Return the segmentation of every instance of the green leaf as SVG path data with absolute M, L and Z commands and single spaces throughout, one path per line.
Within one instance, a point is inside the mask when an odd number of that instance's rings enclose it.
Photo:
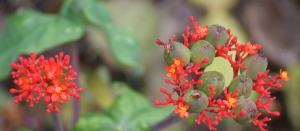
M 88 114 L 80 118 L 79 120 L 73 129 L 73 131 L 115 131 L 117 130 L 115 124 L 109 117 L 104 114 L 100 113 L 90 113 L 92 114 Z
M 84 26 L 82 21 L 74 14 L 70 12 L 64 17 L 59 17 L 58 15 L 44 14 L 36 11 L 30 10 L 22 10 L 10 16 L 5 22 L 5 27 L 3 31 L 0 35 L 0 53 L 1 51 L 0 60 L 0 80 L 5 78 L 9 74 L 10 70 L 9 66 L 11 62 L 15 60 L 21 54 L 28 54 L 32 52 L 40 53 L 44 51 L 65 43 L 77 40 L 83 36 L 84 30 Z
M 110 26 L 106 28 L 108 36 L 109 42 L 111 49 L 112 52 L 117 60 L 123 65 L 141 68 L 139 62 L 141 51 L 141 46 L 137 37 L 130 31 L 124 28 L 117 27 L 113 26 Z
M 127 122 L 131 117 L 136 115 L 140 111 L 144 111 L 142 110 L 151 108 L 151 106 L 147 99 L 140 94 L 137 93 L 129 88 L 124 84 L 120 83 L 116 83 L 115 82 L 114 87 L 117 90 L 122 92 L 122 94 L 118 96 L 117 97 L 115 101 L 111 107 L 107 109 L 107 113 L 112 119 L 121 124 Z
M 83 13 L 87 20 L 93 24 L 98 25 L 108 24 L 112 22 L 111 16 L 109 11 L 104 2 L 92 0 L 86 0 L 84 4 Z
M 284 88 L 283 86 L 285 97 L 285 103 L 287 106 L 287 112 L 289 116 L 290 120 L 294 130 L 300 130 L 300 124 L 299 126 L 300 116 L 300 112 L 299 114 L 300 106 L 300 87 L 299 89 L 300 80 L 299 82 L 300 76 L 300 63 L 297 63 L 288 68 L 288 75 L 290 79 L 287 83 L 284 83 Z
M 145 0 L 141 0 L 133 2 L 130 0 L 112 0 L 106 2 L 107 6 L 111 12 L 111 17 L 113 18 L 115 26 L 125 27 L 133 33 L 139 38 L 139 44 L 141 47 L 141 54 L 139 54 L 140 60 L 139 58 L 139 63 L 144 67 L 146 68 L 153 67 L 154 63 L 149 60 L 153 60 L 153 52 L 157 51 L 158 46 L 155 43 L 157 36 L 158 38 L 158 33 L 160 28 L 159 23 L 160 25 L 158 12 L 155 6 L 152 1 Z
M 149 130 L 150 125 L 162 119 L 171 113 L 175 109 L 169 108 L 153 108 L 146 98 L 140 94 L 134 91 L 129 88 L 124 84 L 120 83 L 115 83 L 114 85 L 115 89 L 119 94 L 116 99 L 113 105 L 103 112 L 84 116 L 80 118 L 78 122 L 73 129 L 73 131 L 78 131 L 85 130 L 94 131 L 98 130 L 109 131 L 116 131 L 114 130 L 123 131 L 145 131 Z M 94 125 L 90 123 L 99 123 Z
M 172 108 L 150 108 L 150 109 L 143 111 L 142 111 L 135 116 L 127 126 L 126 124 L 126 130 L 129 131 L 150 131 L 149 127 L 154 123 L 160 120 L 161 120 L 171 113 L 174 109 Z

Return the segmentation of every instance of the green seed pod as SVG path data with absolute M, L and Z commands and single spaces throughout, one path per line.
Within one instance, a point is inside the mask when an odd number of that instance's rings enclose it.
M 192 44 L 191 49 L 191 60 L 194 64 L 197 61 L 201 62 L 205 57 L 209 58 L 209 59 L 208 63 L 203 64 L 199 67 L 203 68 L 206 67 L 212 63 L 215 57 L 215 49 L 209 42 L 202 40 L 200 40 Z
M 198 113 L 203 111 L 207 108 L 208 104 L 208 97 L 202 92 L 198 90 L 192 90 L 190 91 L 184 95 L 185 100 L 184 103 L 185 105 L 189 105 L 189 109 L 187 111 L 191 113 Z
M 244 59 L 244 66 L 247 66 L 248 68 L 248 70 L 242 69 L 240 69 L 240 73 L 249 75 L 250 76 L 252 80 L 256 80 L 257 78 L 258 71 L 259 72 L 264 72 L 267 68 L 268 62 L 266 57 L 262 54 L 256 53 L 257 54 L 253 54 L 249 56 Z
M 181 43 L 177 42 L 171 42 L 170 45 L 171 46 L 167 48 L 169 49 L 165 49 L 164 56 L 165 62 L 170 65 L 174 63 L 174 58 L 178 57 L 179 59 L 184 60 L 184 64 L 183 66 L 187 65 L 190 61 L 191 53 L 188 47 L 187 47 Z
M 205 40 L 211 43 L 214 47 L 215 48 L 216 48 L 218 44 L 219 45 L 224 46 L 226 43 L 228 36 L 229 38 L 226 28 L 222 27 L 224 26 L 216 25 L 210 25 L 208 28 L 208 35 L 205 36 L 204 39 Z
M 237 123 L 241 124 L 245 124 L 250 123 L 253 121 L 257 114 L 257 108 L 254 102 L 250 100 L 246 99 L 241 99 L 237 101 L 237 106 L 232 108 L 232 110 L 235 112 L 232 114 L 237 115 L 239 113 L 241 112 L 239 111 L 245 110 L 246 112 L 246 114 L 242 116 L 240 116 L 234 119 Z
M 199 84 L 195 87 L 199 90 L 203 92 L 208 96 L 210 96 L 211 92 L 210 93 L 209 85 L 212 84 L 214 88 L 213 89 L 214 92 L 216 92 L 216 95 L 212 98 L 217 98 L 223 91 L 225 83 L 225 79 L 222 73 L 215 71 L 207 71 L 209 72 L 204 72 L 201 76 L 200 78 L 199 76 L 199 80 L 201 80 L 204 82 L 201 84 Z
M 238 90 L 238 94 L 239 96 L 243 96 L 244 98 L 248 98 L 251 94 L 253 86 L 253 82 L 251 78 L 247 75 L 244 75 L 242 74 L 238 76 L 233 79 L 230 84 L 228 90 L 228 92 L 230 92 L 234 93 L 236 90 L 236 89 Z

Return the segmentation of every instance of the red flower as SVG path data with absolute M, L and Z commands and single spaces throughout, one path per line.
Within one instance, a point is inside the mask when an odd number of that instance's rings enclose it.
M 175 109 L 175 113 L 178 114 L 179 114 L 180 118 L 182 118 L 186 117 L 186 118 L 190 116 L 188 112 L 186 111 L 189 109 L 189 105 L 184 105 L 183 107 L 183 103 L 179 103 L 178 107 Z
M 282 71 L 282 69 L 280 69 L 280 73 L 279 77 L 281 80 L 285 82 L 289 81 L 288 72 L 286 71 Z
M 45 97 L 44 101 L 48 103 L 47 113 L 54 111 L 58 113 L 60 111 L 56 103 L 63 104 L 65 101 L 70 100 L 70 95 L 78 99 L 81 97 L 78 93 L 82 91 L 82 88 L 77 88 L 76 84 L 70 81 L 75 78 L 76 73 L 69 64 L 70 56 L 68 55 L 64 56 L 62 52 L 57 55 L 56 54 L 55 59 L 50 56 L 49 60 L 45 60 L 43 55 L 40 56 L 39 59 L 36 59 L 36 53 L 31 53 L 30 58 L 26 59 L 22 57 L 19 58 L 21 64 L 12 63 L 11 67 L 16 70 L 11 73 L 13 78 L 15 78 L 14 83 L 20 87 L 20 89 L 16 89 L 12 88 L 10 90 L 11 93 L 16 93 L 20 94 L 15 97 L 15 102 L 16 104 L 26 98 L 28 103 L 30 103 L 30 107 L 33 107 L 33 102 L 38 102 L 41 97 Z

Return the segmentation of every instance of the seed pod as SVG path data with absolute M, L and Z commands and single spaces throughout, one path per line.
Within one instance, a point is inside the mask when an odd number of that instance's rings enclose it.
M 197 61 L 201 62 L 205 57 L 209 58 L 209 61 L 207 63 L 203 64 L 202 63 L 200 67 L 202 68 L 206 67 L 212 63 L 215 57 L 215 49 L 209 42 L 202 40 L 200 40 L 192 44 L 191 49 L 191 60 L 194 64 Z
M 169 47 L 166 50 L 165 48 L 164 56 L 165 62 L 170 65 L 174 63 L 174 58 L 178 57 L 179 59 L 184 60 L 184 62 L 183 66 L 187 65 L 190 61 L 191 53 L 188 47 L 187 47 L 181 43 L 177 42 L 171 42 Z
M 202 84 L 198 84 L 196 87 L 196 88 L 204 93 L 208 96 L 210 96 L 211 92 L 210 93 L 209 85 L 212 84 L 213 86 L 213 91 L 217 93 L 216 94 L 213 98 L 215 98 L 219 96 L 223 91 L 225 83 L 225 80 L 223 74 L 219 72 L 215 71 L 207 71 L 209 72 L 204 72 L 201 76 L 200 78 L 199 76 L 199 80 L 202 80 L 203 82 Z
M 208 28 L 208 35 L 205 36 L 204 39 L 205 40 L 211 43 L 214 47 L 215 48 L 216 48 L 218 44 L 219 45 L 224 46 L 226 43 L 228 36 L 227 29 L 222 26 L 218 25 L 214 24 L 216 25 L 210 25 Z
M 256 80 L 257 78 L 258 71 L 259 72 L 264 72 L 267 68 L 268 63 L 267 59 L 263 54 L 257 53 L 255 54 L 253 54 L 249 56 L 244 59 L 244 63 L 243 65 L 248 67 L 248 70 L 242 69 L 240 69 L 240 73 L 242 74 L 246 74 L 250 76 L 252 80 Z
M 244 75 L 242 74 L 238 76 L 233 79 L 230 84 L 228 90 L 228 92 L 232 92 L 233 93 L 237 90 L 238 90 L 238 94 L 239 96 L 243 96 L 244 98 L 248 98 L 251 94 L 253 86 L 253 82 L 251 78 L 247 75 Z
M 245 124 L 250 123 L 253 121 L 257 114 L 257 108 L 254 102 L 250 100 L 246 99 L 241 99 L 237 101 L 237 106 L 232 108 L 232 110 L 235 112 L 232 114 L 236 115 L 240 113 L 240 111 L 245 110 L 246 112 L 246 114 L 242 116 L 240 116 L 234 119 L 237 123 L 241 124 Z
M 208 97 L 202 92 L 198 90 L 192 90 L 190 91 L 184 95 L 185 100 L 184 103 L 185 104 L 189 105 L 189 109 L 187 111 L 191 113 L 198 113 L 203 111 L 207 108 L 208 104 Z

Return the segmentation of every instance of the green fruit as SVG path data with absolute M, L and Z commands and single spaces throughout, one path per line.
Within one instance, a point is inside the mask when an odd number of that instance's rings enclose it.
M 185 105 L 189 105 L 189 109 L 187 111 L 191 113 L 198 113 L 203 111 L 207 108 L 208 104 L 208 97 L 202 92 L 198 90 L 192 90 L 188 92 L 184 95 L 185 100 L 184 103 Z
M 257 108 L 254 102 L 250 100 L 246 99 L 241 99 L 237 101 L 237 107 L 234 107 L 231 109 L 235 112 L 232 114 L 236 115 L 240 113 L 240 111 L 245 110 L 246 112 L 246 114 L 242 116 L 240 116 L 234 119 L 237 123 L 241 124 L 245 124 L 250 123 L 253 121 L 257 114 Z
M 244 75 L 242 74 L 238 76 L 233 79 L 230 84 L 228 90 L 228 92 L 232 92 L 233 94 L 237 89 L 238 91 L 238 95 L 240 96 L 244 96 L 242 97 L 248 98 L 251 94 L 253 86 L 253 82 L 251 78 L 247 75 Z
M 248 70 L 242 69 L 241 67 L 240 72 L 242 74 L 246 74 L 250 76 L 252 80 L 256 80 L 257 78 L 257 76 L 258 72 L 262 72 L 263 73 L 267 68 L 268 62 L 266 57 L 262 54 L 257 53 L 246 57 L 244 60 L 244 64 L 243 65 L 248 67 Z
M 202 40 L 200 40 L 192 44 L 191 49 L 191 60 L 193 63 L 197 63 L 195 62 L 197 61 L 201 62 L 204 58 L 209 58 L 209 61 L 207 63 L 203 64 L 202 63 L 200 67 L 202 68 L 206 67 L 212 63 L 215 57 L 215 49 L 209 42 Z
M 196 86 L 197 89 L 203 92 L 208 96 L 210 96 L 211 92 L 210 93 L 209 85 L 212 84 L 213 86 L 213 91 L 217 93 L 216 94 L 213 98 L 217 98 L 223 91 L 225 83 L 225 80 L 223 74 L 219 72 L 215 71 L 207 71 L 209 72 L 204 72 L 199 79 L 203 81 L 203 83 Z
M 204 39 L 205 40 L 211 43 L 214 47 L 215 48 L 216 48 L 218 44 L 219 45 L 224 46 L 226 43 L 228 36 L 229 38 L 226 28 L 222 27 L 224 26 L 216 25 L 210 25 L 208 28 L 208 35 L 205 36 Z
M 164 59 L 166 63 L 170 65 L 174 63 L 174 58 L 178 57 L 180 59 L 184 61 L 184 62 L 183 66 L 187 65 L 190 61 L 191 53 L 188 47 L 187 47 L 181 43 L 177 42 L 172 42 L 170 43 L 170 47 L 169 49 L 165 49 L 164 55 Z

